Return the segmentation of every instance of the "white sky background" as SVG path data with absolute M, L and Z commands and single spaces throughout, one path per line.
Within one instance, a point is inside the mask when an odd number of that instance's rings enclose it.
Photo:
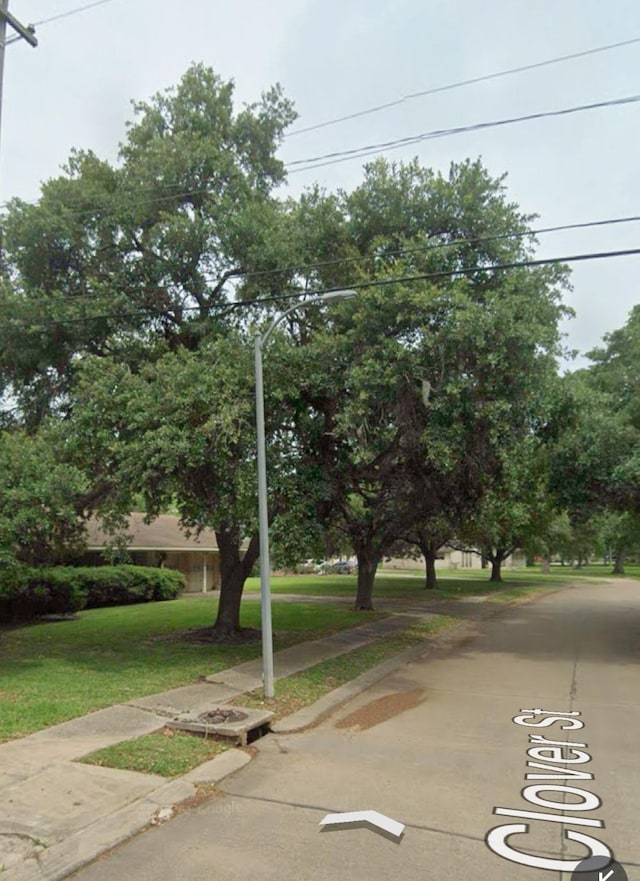
M 0 165 L 0 198 L 37 198 L 40 182 L 58 174 L 72 147 L 86 148 L 114 161 L 133 99 L 144 99 L 177 82 L 192 61 L 203 61 L 226 79 L 235 79 L 237 102 L 249 102 L 278 80 L 299 111 L 298 128 L 370 107 L 421 90 L 640 36 L 639 0 L 389 0 L 114 0 L 106 4 L 37 28 L 38 49 L 21 42 L 7 46 Z M 640 214 L 640 103 L 443 138 L 391 151 L 388 158 L 408 160 L 417 155 L 422 163 L 445 172 L 450 162 L 481 156 L 493 176 L 508 171 L 508 194 L 524 211 L 539 214 L 538 227 Z M 405 101 L 401 106 L 307 134 L 289 137 L 281 150 L 285 161 L 446 128 L 640 94 L 640 44 L 431 96 Z M 640 255 L 573 265 L 573 292 L 565 298 L 578 315 L 565 325 L 569 347 L 585 352 L 599 343 L 603 334 L 623 325 L 632 306 L 640 300 L 637 283 Z M 539 257 L 638 247 L 640 243 L 640 223 L 541 236 Z M 359 181 L 362 159 L 291 175 L 288 188 L 293 195 L 317 179 L 329 189 L 354 187 Z M 25 24 L 71 10 L 90 0 L 10 0 L 10 11 Z

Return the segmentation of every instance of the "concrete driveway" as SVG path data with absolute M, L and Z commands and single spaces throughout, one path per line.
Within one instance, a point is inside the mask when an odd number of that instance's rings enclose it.
M 484 879 L 495 881 L 568 881 L 572 873 L 559 870 L 586 858 L 593 849 L 608 849 L 625 868 L 629 881 L 640 881 L 640 582 L 621 581 L 566 590 L 506 611 L 500 618 L 476 623 L 474 634 L 448 651 L 416 660 L 357 698 L 316 729 L 293 735 L 271 735 L 258 742 L 258 755 L 246 768 L 223 782 L 224 793 L 204 805 L 142 835 L 72 877 L 78 881 L 106 881 L 121 877 L 137 881 L 374 881 L 399 878 L 414 881 Z M 399 843 L 363 827 L 320 832 L 319 821 L 329 812 L 375 810 L 407 825 Z M 617 869 L 606 881 L 624 881 Z M 484 839 L 494 829 L 492 850 Z

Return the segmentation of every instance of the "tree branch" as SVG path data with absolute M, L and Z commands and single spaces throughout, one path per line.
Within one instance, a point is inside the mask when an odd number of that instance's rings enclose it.
M 243 271 L 241 267 L 234 267 L 224 272 L 217 283 L 212 290 L 209 298 L 209 302 L 220 295 L 225 284 L 232 277 L 241 275 Z

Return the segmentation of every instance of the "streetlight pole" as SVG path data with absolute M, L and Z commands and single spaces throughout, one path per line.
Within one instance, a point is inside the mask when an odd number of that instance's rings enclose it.
M 0 137 L 2 128 L 3 92 L 4 80 L 5 52 L 6 46 L 15 40 L 24 39 L 33 47 L 37 46 L 38 42 L 35 36 L 35 28 L 31 25 L 24 27 L 9 11 L 9 0 L 0 0 Z M 3 238 L 3 231 L 0 226 L 0 272 L 3 268 L 3 258 L 2 254 Z M 15 37 L 7 38 L 7 31 L 9 25 L 16 33 Z
M 329 302 L 336 302 L 356 296 L 357 292 L 353 290 L 340 290 L 327 293 L 293 305 L 275 318 L 264 334 L 256 333 L 254 339 L 256 403 L 258 486 L 260 557 L 261 625 L 262 631 L 263 679 L 264 699 L 269 700 L 275 697 L 274 682 L 272 618 L 271 611 L 269 539 L 265 425 L 264 410 L 263 353 L 267 342 L 277 325 L 290 313 L 302 307 Z
M 9 0 L 0 0 L 0 127 L 1 123 L 3 96 L 3 87 L 5 56 L 5 48 L 11 42 L 18 39 L 25 39 L 34 49 L 38 44 L 33 26 L 23 26 L 8 10 Z M 7 25 L 17 32 L 15 36 L 7 40 Z

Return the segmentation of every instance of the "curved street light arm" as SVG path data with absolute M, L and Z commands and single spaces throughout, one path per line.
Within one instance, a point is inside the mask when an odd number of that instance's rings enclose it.
M 312 305 L 322 303 L 337 302 L 357 296 L 356 290 L 337 290 L 315 296 L 307 300 L 298 301 L 289 307 L 274 319 L 264 334 L 256 334 L 260 339 L 259 346 L 263 349 L 272 333 L 280 322 L 290 314 L 298 309 Z

